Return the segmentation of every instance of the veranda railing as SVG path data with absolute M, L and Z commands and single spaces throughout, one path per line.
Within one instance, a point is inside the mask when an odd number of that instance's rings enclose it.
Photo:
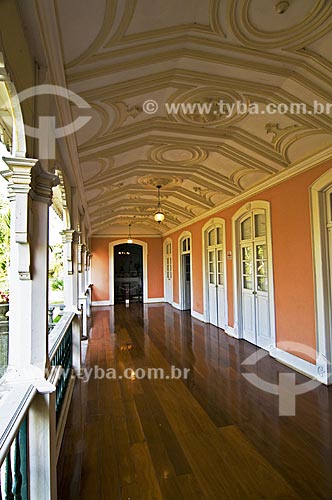
M 48 405 L 42 405 L 50 410 L 44 414 L 44 420 L 40 421 L 40 416 L 33 406 L 39 403 L 35 400 L 43 393 L 43 382 L 35 383 L 9 383 L 5 377 L 1 380 L 0 389 L 0 500 L 28 499 L 33 500 L 40 494 L 42 487 L 38 486 L 38 481 L 46 481 L 48 476 L 50 485 L 55 481 L 50 470 L 46 471 L 38 470 L 38 478 L 32 469 L 35 456 L 43 452 L 37 448 L 41 443 L 38 431 L 41 435 L 50 436 L 49 454 L 39 461 L 47 468 L 52 469 L 52 460 L 56 462 L 60 447 L 74 382 L 74 365 L 79 370 L 80 348 L 80 336 L 79 321 L 75 312 L 65 312 L 59 322 L 54 328 L 49 336 L 49 358 L 51 366 L 45 385 L 44 395 L 49 393 Z M 31 484 L 31 473 L 34 473 L 33 488 Z M 36 413 L 39 419 L 37 423 L 40 429 L 36 429 Z M 52 495 L 47 495 L 47 498 L 56 498 Z M 29 426 L 32 420 L 33 426 Z

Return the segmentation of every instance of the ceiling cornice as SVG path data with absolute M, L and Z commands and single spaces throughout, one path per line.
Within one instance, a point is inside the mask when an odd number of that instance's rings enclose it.
M 313 155 L 306 159 L 295 163 L 286 170 L 281 172 L 251 188 L 246 191 L 202 214 L 193 218 L 189 221 L 179 225 L 175 228 L 163 233 L 163 237 L 166 237 L 178 231 L 186 228 L 197 222 L 213 216 L 222 211 L 251 197 L 278 185 L 288 180 L 329 160 L 332 160 L 332 146 Z

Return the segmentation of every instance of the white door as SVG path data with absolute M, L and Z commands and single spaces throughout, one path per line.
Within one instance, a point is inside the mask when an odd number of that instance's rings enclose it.
M 242 332 L 244 339 L 260 347 L 266 348 L 270 346 L 272 340 L 271 335 L 269 311 L 268 274 L 268 256 L 266 236 L 266 216 L 264 210 L 258 210 L 247 215 L 240 225 L 240 234 L 241 242 L 240 246 L 241 256 L 240 262 L 241 290 Z
M 181 279 L 181 292 L 182 296 L 181 301 L 181 305 L 183 310 L 191 309 L 191 257 L 190 238 L 188 237 L 181 240 L 181 269 L 180 273 Z
M 173 284 L 172 271 L 173 273 L 172 264 L 172 244 L 170 243 L 166 243 L 165 250 L 165 301 L 171 304 L 173 300 Z
M 209 307 L 209 322 L 214 325 L 218 327 L 218 318 L 217 299 L 217 295 L 216 272 L 216 266 L 215 251 L 216 250 L 212 249 L 208 251 L 208 279 L 209 283 L 208 285 Z
M 224 259 L 223 234 L 221 227 L 214 227 L 207 232 L 207 252 L 208 274 L 208 296 L 209 318 L 210 323 L 221 328 L 225 328 L 226 322 L 226 295 L 224 274 L 225 276 L 224 267 L 225 264 Z

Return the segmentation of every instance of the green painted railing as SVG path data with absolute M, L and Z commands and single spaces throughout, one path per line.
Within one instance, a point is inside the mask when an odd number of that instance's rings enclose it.
M 1 419 L 0 430 L 0 500 L 29 500 L 28 490 L 29 486 L 28 482 L 27 437 L 27 413 L 32 401 L 36 394 L 36 388 L 32 385 L 22 385 L 12 389 L 6 403 L 6 417 Z
M 53 330 L 52 329 L 51 335 L 55 337 L 55 340 L 49 354 L 52 367 L 57 367 L 61 366 L 61 374 L 56 385 L 56 411 L 57 421 L 59 420 L 69 381 L 72 374 L 72 349 L 73 345 L 72 338 L 72 320 L 74 315 L 70 313 L 65 313 L 63 317 Z
M 9 452 L 8 453 L 1 469 L 1 477 L 0 500 L 28 500 L 28 488 L 27 465 L 27 422 L 25 418 L 21 425 L 21 426 Z

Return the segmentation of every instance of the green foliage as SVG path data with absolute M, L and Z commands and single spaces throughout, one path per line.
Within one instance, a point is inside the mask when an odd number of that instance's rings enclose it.
M 63 248 L 62 244 L 49 245 L 49 278 L 53 281 L 63 276 Z
M 60 290 L 62 291 L 64 288 L 64 284 L 62 279 L 58 278 L 53 278 L 51 281 L 51 289 L 55 291 Z
M 3 291 L 8 290 L 8 272 L 10 260 L 10 216 L 9 203 L 7 199 L 0 195 L 0 289 Z

